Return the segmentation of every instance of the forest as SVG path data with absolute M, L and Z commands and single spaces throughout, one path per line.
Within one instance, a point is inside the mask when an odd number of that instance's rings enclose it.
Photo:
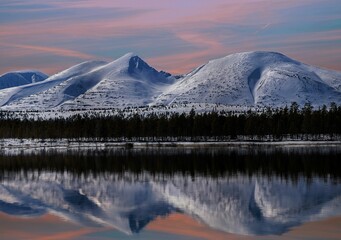
M 194 109 L 187 113 L 152 113 L 144 116 L 137 114 L 126 115 L 120 114 L 104 116 L 91 112 L 83 114 L 76 114 L 66 118 L 46 119 L 30 119 L 25 117 L 20 119 L 10 119 L 4 111 L 0 111 L 0 138 L 38 138 L 42 139 L 49 138 L 55 139 L 62 138 L 82 138 L 111 139 L 119 141 L 204 141 L 211 140 L 220 141 L 237 139 L 241 136 L 248 136 L 251 140 L 255 139 L 262 140 L 270 139 L 281 140 L 285 138 L 305 140 L 309 135 L 309 139 L 320 139 L 326 136 L 330 139 L 340 138 L 341 132 L 341 107 L 332 102 L 329 107 L 325 106 L 315 109 L 308 103 L 301 107 L 296 103 L 292 103 L 291 106 L 277 109 L 267 108 L 257 112 L 253 111 L 247 111 L 242 113 L 226 112 L 222 111 L 216 112 L 196 113 Z

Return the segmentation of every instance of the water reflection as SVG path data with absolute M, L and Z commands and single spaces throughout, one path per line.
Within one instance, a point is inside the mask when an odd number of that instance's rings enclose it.
M 341 187 L 338 172 L 331 168 L 338 166 L 339 152 L 294 152 L 281 151 L 257 153 L 233 152 L 220 149 L 215 151 L 175 152 L 137 152 L 131 151 L 61 154 L 43 154 L 27 156 L 2 156 L 0 159 L 2 167 L 2 175 L 0 183 L 0 211 L 13 215 L 33 217 L 47 213 L 51 213 L 86 226 L 110 226 L 128 234 L 138 233 L 149 223 L 159 216 L 163 216 L 176 212 L 184 213 L 215 229 L 232 233 L 257 235 L 264 234 L 280 234 L 304 222 L 341 214 Z

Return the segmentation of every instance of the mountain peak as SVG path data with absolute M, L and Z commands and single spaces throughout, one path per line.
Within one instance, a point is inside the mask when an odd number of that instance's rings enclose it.
M 128 52 L 130 53 L 127 53 L 114 61 L 115 62 L 128 62 L 132 59 L 135 58 L 139 58 L 140 60 L 139 56 L 132 52 Z
M 125 54 L 120 58 L 129 58 L 129 59 L 133 57 L 138 57 L 138 55 L 133 52 L 129 52 Z
M 143 61 L 143 60 L 135 54 L 131 52 L 132 53 L 128 53 L 113 61 L 109 63 L 104 67 L 108 69 L 114 68 L 117 69 L 121 69 L 123 70 L 131 67 L 129 66 L 134 64 L 133 63 L 133 62 L 140 61 L 144 62 Z
M 298 63 L 298 62 L 281 53 L 277 52 L 269 51 L 250 51 L 248 52 L 243 52 L 230 54 L 224 57 L 216 59 L 209 61 L 209 63 L 214 62 L 224 61 L 227 60 L 227 61 L 233 59 L 233 61 L 239 61 L 243 62 L 247 61 L 256 62 L 261 60 L 261 61 L 269 63 L 274 62 L 283 62 Z
M 144 74 L 150 75 L 148 74 L 157 75 L 160 73 L 157 70 L 152 67 L 141 58 L 137 55 L 134 53 L 128 53 L 109 64 L 108 68 L 110 64 L 110 67 L 120 68 L 125 71 L 129 74 L 133 76 L 137 74 Z
M 131 73 L 133 71 L 142 71 L 146 69 L 150 70 L 152 69 L 156 70 L 155 69 L 149 66 L 146 62 L 136 55 L 134 56 L 132 56 L 129 61 L 129 67 L 128 72 Z

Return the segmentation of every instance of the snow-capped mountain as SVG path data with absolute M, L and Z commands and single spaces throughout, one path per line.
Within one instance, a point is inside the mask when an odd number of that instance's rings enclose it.
M 266 106 L 282 106 L 289 105 L 293 102 L 303 105 L 307 102 L 317 105 L 328 105 L 332 102 L 341 103 L 341 72 L 327 71 L 300 63 L 285 56 L 279 53 L 269 52 L 247 52 L 241 53 L 233 54 L 223 58 L 214 60 L 196 69 L 184 77 L 157 98 L 156 102 L 165 104 L 178 103 L 214 103 L 228 105 L 242 105 L 253 106 L 257 105 Z
M 168 86 L 174 82 L 174 78 L 169 74 L 157 71 L 146 63 L 141 58 L 131 53 L 109 63 L 96 61 L 94 62 L 86 62 L 52 76 L 40 84 L 33 84 L 17 88 L 8 89 L 6 92 L 0 92 L 0 99 L 2 99 L 2 105 L 8 105 L 12 109 L 19 109 L 29 107 L 35 109 L 48 109 L 57 107 L 69 109 L 82 108 L 117 108 L 129 106 L 140 106 L 148 104 Z
M 167 106 L 173 106 L 214 104 L 228 106 L 246 106 L 250 107 L 265 106 L 281 107 L 296 102 L 302 106 L 309 101 L 313 106 L 329 105 L 332 101 L 341 105 L 341 72 L 326 70 L 304 64 L 289 58 L 279 53 L 269 52 L 244 52 L 230 55 L 219 59 L 213 60 L 189 73 L 180 77 L 173 76 L 162 71 L 157 71 L 136 55 L 128 54 L 110 63 L 95 61 L 82 63 L 50 77 L 42 82 L 0 90 L 0 105 L 3 109 L 16 110 L 30 109 L 34 110 L 119 108 L 162 105 Z
M 0 181 L 0 211 L 11 215 L 28 216 L 37 216 L 48 212 L 68 220 L 88 226 L 110 226 L 128 234 L 139 232 L 149 223 L 159 216 L 163 216 L 175 212 L 183 213 L 215 229 L 225 232 L 256 235 L 271 234 L 281 234 L 291 227 L 299 225 L 304 222 L 339 215 L 341 211 L 341 186 L 331 180 L 312 178 L 309 182 L 303 177 L 294 181 L 290 180 L 286 181 L 278 177 L 247 176 L 241 175 L 225 178 L 196 177 L 195 180 L 190 176 L 179 174 L 169 177 L 145 173 L 137 177 L 136 173 L 115 174 L 105 173 L 93 175 L 78 175 L 67 172 L 61 173 L 48 171 L 15 172 Z
M 119 108 L 131 106 L 144 106 L 152 102 L 156 96 L 160 95 L 164 90 L 174 82 L 174 78 L 165 72 L 159 72 L 150 66 L 136 55 L 129 53 L 113 62 L 107 64 L 86 75 L 81 76 L 73 79 L 67 89 L 63 90 L 64 94 L 73 95 L 73 101 L 68 101 L 61 105 L 61 109 L 66 109 L 85 108 L 89 107 L 96 108 L 101 107 L 108 108 Z
M 4 74 L 0 76 L 0 89 L 2 89 L 14 87 L 28 84 L 33 83 L 40 82 L 48 78 L 49 77 L 45 74 L 41 72 L 37 71 L 28 70 L 26 71 L 21 71 L 9 72 Z

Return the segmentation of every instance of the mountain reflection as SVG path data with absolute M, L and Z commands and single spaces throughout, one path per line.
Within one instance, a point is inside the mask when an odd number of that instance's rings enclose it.
M 227 151 L 208 152 L 202 151 L 187 153 L 182 152 L 174 153 L 123 152 L 112 154 L 107 153 L 85 154 L 44 154 L 25 156 L 1 156 L 2 173 L 0 183 L 0 211 L 12 215 L 33 217 L 47 213 L 51 213 L 86 226 L 110 226 L 128 234 L 138 233 L 149 223 L 158 217 L 177 212 L 186 214 L 215 229 L 232 233 L 257 235 L 268 234 L 280 234 L 304 222 L 341 214 L 341 186 L 337 172 L 329 173 L 335 165 L 340 153 L 290 152 L 291 158 L 285 158 L 287 153 L 277 152 L 252 154 Z M 308 157 L 315 167 L 304 167 Z M 195 161 L 193 155 L 198 159 L 204 159 L 207 163 L 202 165 L 200 160 Z M 59 166 L 57 158 L 64 163 Z M 293 161 L 298 161 L 296 167 Z M 268 162 L 270 166 L 263 165 Z M 133 161 L 135 165 L 128 162 Z

